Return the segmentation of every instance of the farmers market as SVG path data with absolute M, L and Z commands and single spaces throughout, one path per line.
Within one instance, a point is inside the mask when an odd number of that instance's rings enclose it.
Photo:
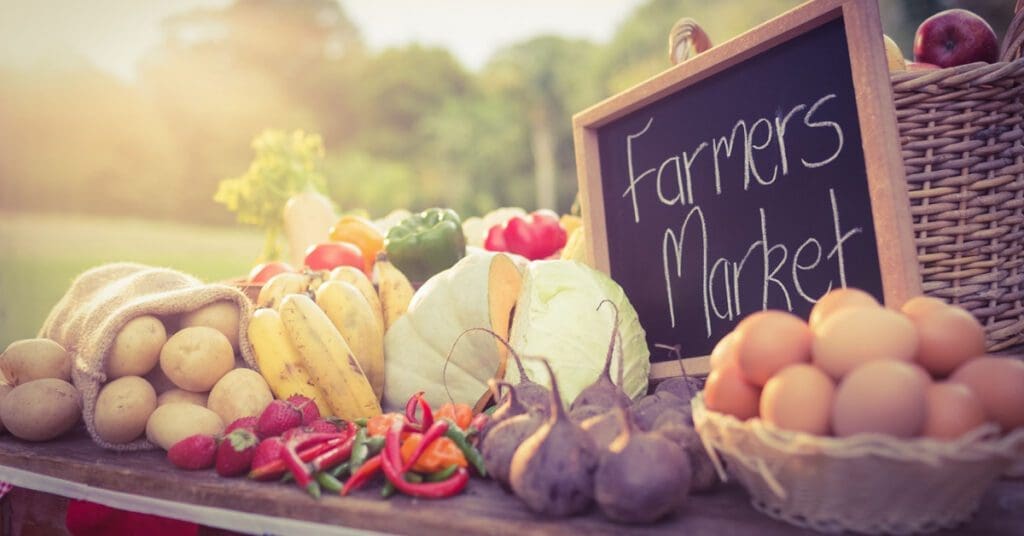
M 181 534 L 858 534 L 1016 535 L 1024 529 L 1024 0 L 776 0 L 472 3 L 225 0 L 115 2 L 99 11 L 61 0 L 14 6 L 2 22 L 0 133 L 9 141 L 0 176 L 0 534 Z

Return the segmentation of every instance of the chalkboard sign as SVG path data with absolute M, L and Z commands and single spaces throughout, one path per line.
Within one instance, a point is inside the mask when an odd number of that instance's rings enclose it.
M 731 41 L 723 44 L 573 117 L 584 216 L 591 231 L 590 252 L 595 263 L 621 285 L 638 312 L 652 350 L 652 377 L 679 374 L 679 367 L 655 345 L 680 346 L 692 373 L 706 372 L 706 357 L 717 342 L 748 314 L 763 309 L 785 309 L 807 318 L 814 302 L 830 289 L 842 286 L 865 289 L 887 304 L 898 304 L 920 291 L 902 161 L 876 3 L 872 1 L 811 1 Z

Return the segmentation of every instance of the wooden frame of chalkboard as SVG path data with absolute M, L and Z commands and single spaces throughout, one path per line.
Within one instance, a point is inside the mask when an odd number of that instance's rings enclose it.
M 616 279 L 636 308 L 652 349 L 652 380 L 679 375 L 680 367 L 661 346 L 680 346 L 688 374 L 706 374 L 711 348 L 746 314 L 763 308 L 786 308 L 805 317 L 815 300 L 834 286 L 862 287 L 891 307 L 921 293 L 904 170 L 876 0 L 813 0 L 573 116 L 578 178 L 584 219 L 588 229 L 588 254 L 595 267 Z M 791 280 L 783 281 L 781 272 L 791 272 Z

